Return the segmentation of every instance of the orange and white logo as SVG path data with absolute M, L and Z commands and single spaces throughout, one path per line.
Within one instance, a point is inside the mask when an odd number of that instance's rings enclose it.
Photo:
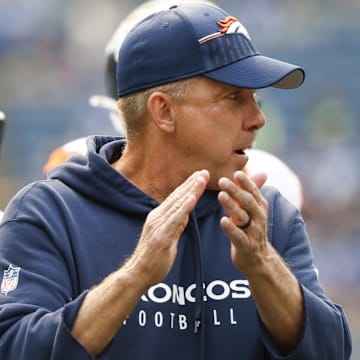
M 227 16 L 226 18 L 222 20 L 217 22 L 218 26 L 221 27 L 219 31 L 206 36 L 198 40 L 200 44 L 203 44 L 207 42 L 216 38 L 221 37 L 227 34 L 241 34 L 245 36 L 246 38 L 250 40 L 250 37 L 246 29 L 235 17 L 231 16 Z

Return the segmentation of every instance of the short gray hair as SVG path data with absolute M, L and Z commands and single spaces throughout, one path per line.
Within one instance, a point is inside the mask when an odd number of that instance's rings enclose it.
M 128 136 L 136 132 L 142 122 L 142 119 L 146 109 L 147 102 L 152 93 L 157 92 L 162 92 L 167 94 L 172 97 L 176 101 L 182 101 L 189 95 L 193 77 L 157 86 L 126 95 L 118 99 L 118 106 L 126 126 Z

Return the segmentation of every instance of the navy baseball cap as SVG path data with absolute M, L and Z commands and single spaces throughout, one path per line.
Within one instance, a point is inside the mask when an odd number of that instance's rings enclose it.
M 244 88 L 258 89 L 273 86 L 278 88 L 289 89 L 298 87 L 303 83 L 305 75 L 304 70 L 298 66 L 261 55 L 259 51 L 254 46 L 246 29 L 237 19 L 218 7 L 210 4 L 198 2 L 191 2 L 173 6 L 166 10 L 155 13 L 147 17 L 134 26 L 125 39 L 120 49 L 116 73 L 117 81 L 117 93 L 119 97 L 155 86 L 183 79 L 201 75 L 214 80 L 234 86 Z

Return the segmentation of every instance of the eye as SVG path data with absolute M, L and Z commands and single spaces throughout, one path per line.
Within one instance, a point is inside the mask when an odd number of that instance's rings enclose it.
M 241 92 L 238 90 L 236 90 L 234 91 L 230 93 L 229 93 L 228 97 L 233 100 L 236 100 L 237 101 L 241 99 Z
M 240 89 L 232 89 L 234 90 L 228 92 L 226 96 L 226 98 L 236 102 L 240 104 L 245 103 L 249 101 L 254 101 L 255 97 L 255 92 L 251 90 L 238 88 Z

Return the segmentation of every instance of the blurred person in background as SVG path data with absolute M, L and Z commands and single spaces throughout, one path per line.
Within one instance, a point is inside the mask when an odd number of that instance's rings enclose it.
M 94 95 L 89 100 L 90 105 L 96 107 L 103 108 L 108 111 L 110 120 L 114 129 L 114 133 L 118 135 L 125 135 L 125 131 L 119 110 L 116 103 L 117 97 L 116 68 L 119 50 L 126 35 L 135 24 L 147 16 L 154 12 L 167 9 L 173 4 L 173 1 L 165 0 L 151 0 L 145 2 L 134 9 L 119 25 L 106 46 L 105 51 L 105 57 L 106 61 L 105 70 L 105 82 L 107 95 Z M 298 208 L 301 209 L 303 205 L 303 188 L 299 178 L 291 168 L 280 159 L 274 155 L 259 149 L 247 149 L 247 153 L 249 160 L 244 170 L 248 175 L 252 175 L 262 170 L 267 173 L 266 185 L 274 186 Z M 43 169 L 43 174 L 46 176 L 51 169 L 67 160 L 71 156 L 76 154 L 85 155 L 87 150 L 86 141 L 86 137 L 82 137 L 68 142 L 53 150 L 50 155 Z M 216 4 L 205 0 L 201 2 Z M 186 2 L 186 0 L 176 2 L 179 3 Z
M 174 7 L 144 20 L 129 34 L 121 50 L 118 65 L 118 92 L 127 138 L 109 137 L 88 138 L 87 156 L 76 156 L 51 171 L 48 179 L 31 184 L 18 193 L 8 206 L 0 231 L 0 265 L 4 270 L 0 300 L 1 357 L 11 360 L 40 359 L 116 359 L 160 359 L 240 359 L 350 359 L 351 341 L 346 318 L 341 307 L 328 300 L 318 280 L 304 223 L 298 209 L 272 187 L 263 187 L 265 176 L 260 174 L 249 177 L 242 171 L 247 161 L 244 149 L 252 145 L 256 132 L 264 125 L 265 119 L 254 98 L 255 89 L 264 87 L 295 88 L 302 84 L 304 76 L 301 68 L 260 55 L 255 49 L 246 30 L 236 19 L 220 9 L 207 5 L 193 4 Z M 141 51 L 135 44 L 141 36 L 148 48 Z M 137 100 L 141 116 L 135 116 L 132 107 Z M 221 58 L 223 63 L 214 67 L 213 61 Z M 160 56 L 165 65 L 161 67 L 156 56 Z M 214 58 L 204 55 L 209 49 Z M 225 156 L 231 148 L 230 160 Z

